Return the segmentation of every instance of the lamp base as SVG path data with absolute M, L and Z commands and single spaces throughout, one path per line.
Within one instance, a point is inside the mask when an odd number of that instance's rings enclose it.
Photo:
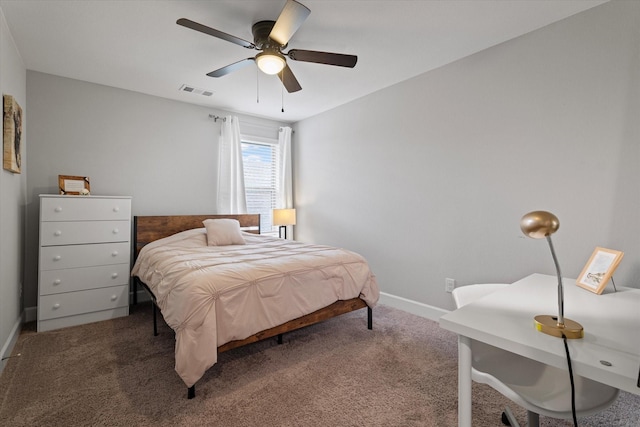
M 564 336 L 568 339 L 579 339 L 584 337 L 584 329 L 580 324 L 570 319 L 564 318 L 564 325 L 560 325 L 558 322 L 558 317 L 550 315 L 539 315 L 534 318 L 535 326 L 537 330 L 546 334 L 561 338 Z

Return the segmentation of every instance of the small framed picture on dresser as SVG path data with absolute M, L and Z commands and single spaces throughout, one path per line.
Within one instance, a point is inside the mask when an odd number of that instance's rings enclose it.
M 600 247 L 596 247 L 590 258 L 578 278 L 576 284 L 581 287 L 597 294 L 601 294 L 606 286 L 613 273 L 619 264 L 624 254 L 623 252 Z
M 89 177 L 77 176 L 59 175 L 58 179 L 59 183 L 59 191 L 61 195 L 90 195 L 90 184 Z

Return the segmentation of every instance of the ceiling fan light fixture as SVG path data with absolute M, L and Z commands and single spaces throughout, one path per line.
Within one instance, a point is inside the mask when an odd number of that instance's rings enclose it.
M 258 68 L 266 74 L 272 75 L 280 73 L 286 65 L 286 61 L 283 55 L 277 52 L 262 52 L 257 54 L 255 58 Z

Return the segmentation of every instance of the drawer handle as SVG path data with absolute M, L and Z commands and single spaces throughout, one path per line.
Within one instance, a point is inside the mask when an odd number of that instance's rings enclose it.
M 116 301 L 117 299 L 117 295 L 112 295 L 111 297 L 111 301 Z
M 111 275 L 112 279 L 116 279 L 118 277 L 118 273 L 114 273 Z
M 53 306 L 53 309 L 57 309 L 60 308 L 60 304 L 59 303 L 55 303 Z
M 58 212 L 62 212 L 62 210 L 63 210 L 61 206 L 57 206 L 54 210 L 54 211 L 60 213 Z
M 112 257 L 115 257 L 119 254 L 118 251 L 113 251 L 112 253 Z
M 59 255 L 56 256 L 52 259 L 55 261 L 59 261 L 63 258 Z
M 113 208 L 113 212 L 117 212 L 115 213 L 119 212 L 120 208 L 119 210 L 119 206 L 118 208 L 117 206 Z
M 60 236 L 62 235 L 62 231 L 58 230 L 57 229 L 54 233 L 55 236 Z
M 53 285 L 59 285 L 63 282 L 59 279 L 55 279 L 57 280 L 54 280 Z
M 118 234 L 119 233 L 119 229 L 118 228 L 114 228 L 116 229 L 113 229 L 112 233 L 114 234 Z

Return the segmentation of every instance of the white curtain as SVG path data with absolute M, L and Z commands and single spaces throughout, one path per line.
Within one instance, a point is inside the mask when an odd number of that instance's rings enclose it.
M 242 154 L 239 121 L 236 116 L 226 116 L 222 123 L 219 140 L 218 188 L 217 203 L 217 211 L 221 214 L 242 214 L 247 213 Z
M 292 170 L 291 153 L 291 141 L 292 129 L 289 127 L 280 127 L 279 132 L 278 145 L 279 143 L 279 158 L 277 164 L 278 168 L 277 175 L 277 185 L 276 183 L 277 193 L 276 208 L 293 208 Z

